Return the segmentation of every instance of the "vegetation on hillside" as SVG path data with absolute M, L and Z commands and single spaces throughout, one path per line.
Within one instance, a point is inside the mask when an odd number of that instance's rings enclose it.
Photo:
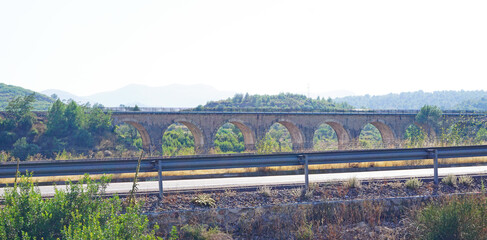
M 487 96 L 486 96 L 476 100 L 468 100 L 463 102 L 458 105 L 458 109 L 464 110 L 481 111 L 487 111 Z
M 425 105 L 432 105 L 437 106 L 441 109 L 446 110 L 487 110 L 487 108 L 480 108 L 484 102 L 487 96 L 487 92 L 482 90 L 476 91 L 465 91 L 445 91 L 425 92 L 421 91 L 411 92 L 405 92 L 397 94 L 391 94 L 376 96 L 367 95 L 359 96 L 349 96 L 335 99 L 336 102 L 347 103 L 356 108 L 375 109 L 405 109 L 416 110 Z M 484 98 L 483 102 L 480 100 Z
M 33 91 L 22 88 L 17 86 L 9 85 L 0 82 L 0 110 L 5 110 L 9 102 L 18 97 L 23 97 L 34 94 L 35 101 L 32 104 L 32 110 L 41 110 L 46 111 L 49 107 L 49 106 L 56 100 L 42 94 L 33 92 Z
M 14 157 L 24 160 L 30 157 L 40 154 L 50 158 L 54 158 L 62 152 L 69 151 L 67 152 L 87 153 L 93 150 L 101 143 L 103 139 L 107 138 L 113 130 L 111 123 L 110 113 L 105 113 L 99 108 L 92 108 L 87 105 L 79 105 L 73 101 L 66 104 L 57 99 L 50 107 L 45 121 L 38 121 L 35 115 L 32 111 L 36 96 L 32 94 L 24 97 L 16 97 L 7 104 L 5 118 L 0 118 L 0 150 L 11 152 Z
M 326 99 L 322 98 L 313 99 L 309 98 L 304 95 L 288 93 L 281 93 L 277 95 L 251 95 L 247 94 L 235 94 L 234 97 L 224 100 L 207 102 L 207 104 L 198 106 L 195 110 L 200 111 L 327 111 L 347 109 L 352 109 L 352 107 L 346 103 L 339 103 L 335 102 L 330 98 Z

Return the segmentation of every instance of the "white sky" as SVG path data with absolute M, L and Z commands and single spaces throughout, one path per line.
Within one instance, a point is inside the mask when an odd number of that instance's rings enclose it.
M 226 91 L 273 94 L 280 92 L 306 93 L 309 87 L 311 92 L 322 92 L 345 90 L 360 94 L 385 94 L 391 92 L 449 90 L 487 90 L 487 1 L 370 0 L 270 1 L 265 0 L 223 1 L 122 1 L 118 0 L 88 1 L 44 1 L 0 0 L 0 82 L 16 85 L 38 91 L 53 88 L 64 90 L 79 95 L 86 95 L 119 88 L 131 83 L 159 86 L 175 83 L 190 84 L 207 84 Z

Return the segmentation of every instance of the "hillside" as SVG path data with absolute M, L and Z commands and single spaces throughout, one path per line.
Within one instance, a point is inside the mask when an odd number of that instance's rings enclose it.
M 434 105 L 439 107 L 444 110 L 474 110 L 472 106 L 483 98 L 487 97 L 487 91 L 480 90 L 478 91 L 465 91 L 445 91 L 425 92 L 421 91 L 411 92 L 407 92 L 396 94 L 391 94 L 376 96 L 365 95 L 363 96 L 351 96 L 338 98 L 334 98 L 336 102 L 345 102 L 357 108 L 378 109 L 419 109 L 425 105 Z M 465 109 L 470 104 L 471 108 Z
M 4 84 L 5 83 L 0 83 L 0 110 L 4 110 L 7 105 L 9 101 L 16 97 L 29 95 L 35 92 L 33 91 L 16 86 Z M 35 96 L 36 100 L 33 104 L 34 110 L 48 110 L 49 107 L 55 100 L 43 94 L 36 92 Z
M 321 99 L 319 98 L 315 99 L 309 98 L 304 95 L 288 93 L 281 93 L 277 95 L 263 95 L 235 94 L 234 97 L 218 101 L 212 101 L 203 106 L 198 106 L 195 110 L 242 111 L 251 111 L 255 110 L 268 111 L 327 111 L 339 109 L 351 109 L 352 107 L 345 103 L 337 103 L 330 99 Z
M 474 100 L 470 100 L 463 102 L 459 105 L 459 109 L 471 110 L 478 111 L 487 111 L 487 95 L 486 97 L 482 97 L 481 99 Z

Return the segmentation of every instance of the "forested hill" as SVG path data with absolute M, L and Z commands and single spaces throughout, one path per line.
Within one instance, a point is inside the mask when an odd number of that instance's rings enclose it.
M 35 93 L 33 91 L 16 86 L 4 84 L 5 83 L 0 83 L 0 110 L 5 110 L 6 106 L 7 106 L 9 101 L 10 101 L 16 97 L 21 97 L 29 95 Z M 35 97 L 36 101 L 32 104 L 34 110 L 48 110 L 49 107 L 55 100 L 43 94 L 36 92 Z
M 337 103 L 330 99 L 319 99 L 321 98 L 313 99 L 299 94 L 283 93 L 276 95 L 251 95 L 247 94 L 235 94 L 234 97 L 218 101 L 211 101 L 203 106 L 199 106 L 194 110 L 206 111 L 204 110 L 213 111 L 329 111 L 339 109 L 352 109 L 352 107 L 346 103 Z
M 487 98 L 487 92 L 482 90 L 476 91 L 465 91 L 445 91 L 425 92 L 421 91 L 411 92 L 406 92 L 398 94 L 392 94 L 377 96 L 363 95 L 365 96 L 350 96 L 335 99 L 336 102 L 347 103 L 356 108 L 379 109 L 419 109 L 425 105 L 434 105 L 446 110 L 487 110 L 487 109 L 478 109 L 478 107 L 483 106 L 481 102 L 483 98 Z

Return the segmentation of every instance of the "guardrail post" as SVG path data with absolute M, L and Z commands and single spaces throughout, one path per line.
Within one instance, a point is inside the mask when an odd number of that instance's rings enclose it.
M 434 181 L 435 185 L 438 185 L 439 182 L 438 177 L 438 150 L 436 149 L 433 150 L 434 156 Z
M 304 165 L 305 182 L 305 190 L 308 190 L 309 184 L 309 175 L 308 160 L 308 156 L 306 155 L 299 155 L 299 159 L 304 161 L 303 165 Z
M 428 149 L 427 151 L 431 154 L 433 155 L 429 157 L 434 159 L 434 184 L 437 186 L 439 184 L 438 173 L 438 150 L 436 149 Z
M 308 156 L 306 155 L 304 155 L 305 163 L 305 189 L 308 190 L 309 186 L 309 175 L 308 160 Z
M 162 200 L 163 198 L 163 190 L 162 173 L 162 167 L 161 160 L 158 160 L 158 175 L 159 191 L 159 199 Z

